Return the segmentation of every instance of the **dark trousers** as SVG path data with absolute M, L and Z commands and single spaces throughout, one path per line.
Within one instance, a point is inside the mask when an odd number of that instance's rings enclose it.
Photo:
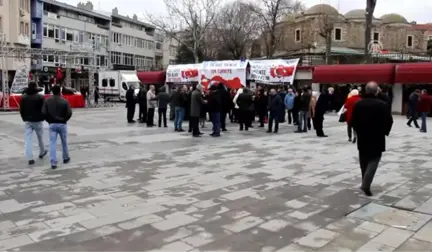
M 220 122 L 221 117 L 220 112 L 213 112 L 209 114 L 211 115 L 210 116 L 213 127 L 212 128 L 212 134 L 217 136 L 220 135 L 221 127 L 221 120 Z
M 167 127 L 167 108 L 158 108 L 158 126 L 161 127 L 162 120 L 163 118 L 164 127 Z
M 196 136 L 200 135 L 199 124 L 199 117 L 193 117 L 191 116 L 189 120 L 190 121 L 190 125 L 191 131 L 194 136 Z
M 281 111 L 279 119 L 281 123 L 284 123 L 285 121 L 285 116 L 286 112 L 284 107 Z
M 364 151 L 359 151 L 359 161 L 361 170 L 362 178 L 362 183 L 361 188 L 366 189 L 370 189 L 372 181 L 373 181 L 379 163 L 382 155 L 382 153 L 374 154 L 369 153 Z
M 127 118 L 128 122 L 134 121 L 133 120 L 135 112 L 135 104 L 128 104 L 127 107 Z
M 272 132 L 278 132 L 279 124 L 279 119 L 280 113 L 274 113 L 270 112 L 270 114 L 268 122 L 268 130 L 270 133 L 273 129 L 273 122 L 274 124 L 274 131 Z
M 221 128 L 222 130 L 226 130 L 226 120 L 227 112 L 223 111 L 220 114 L 220 120 Z
M 428 112 L 423 112 L 419 113 L 421 114 L 421 129 L 419 129 L 423 132 L 427 132 L 427 118 Z
M 315 114 L 314 119 L 313 117 L 313 122 L 314 126 L 317 136 L 324 136 L 323 127 L 324 115 L 322 114 Z
M 248 130 L 250 126 L 251 122 L 251 118 L 250 111 L 246 110 L 239 110 L 238 108 L 236 115 L 238 122 L 240 126 L 240 130 L 244 130 L 242 129 Z
M 414 122 L 414 126 L 417 128 L 419 128 L 418 121 L 417 123 L 418 115 L 416 111 L 412 111 L 410 115 L 410 117 L 407 123 L 407 125 L 411 126 L 411 123 Z
M 148 108 L 147 113 L 147 125 L 150 126 L 154 126 L 154 118 L 155 108 Z
M 354 140 L 356 137 L 356 133 L 352 127 L 348 124 L 347 125 L 347 134 L 349 139 L 351 140 L 354 135 Z
M 291 123 L 297 124 L 297 116 L 294 111 L 295 110 L 291 109 L 287 111 L 288 117 L 288 124 L 293 124 Z
M 139 107 L 139 120 L 142 122 L 146 122 L 147 120 L 147 108 L 146 104 L 140 104 Z
M 311 121 L 312 121 L 311 117 L 308 117 L 307 120 L 307 124 L 308 130 L 311 130 L 312 126 Z
M 266 116 L 266 112 L 264 111 L 259 111 L 258 114 L 259 119 L 260 127 L 264 127 L 265 118 Z

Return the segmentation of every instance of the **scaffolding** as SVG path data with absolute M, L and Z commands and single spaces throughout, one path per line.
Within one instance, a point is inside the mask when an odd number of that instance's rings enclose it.
M 6 40 L 6 36 L 0 33 L 0 50 L 2 75 L 3 105 L 3 110 L 10 110 L 10 101 L 11 91 L 9 87 L 8 64 L 8 58 L 23 58 L 33 60 L 37 60 L 41 63 L 44 56 L 48 57 L 52 56 L 64 59 L 66 71 L 65 80 L 65 85 L 71 87 L 71 69 L 74 62 L 75 58 L 88 58 L 89 60 L 87 67 L 88 68 L 89 84 L 89 100 L 93 100 L 94 96 L 95 80 L 94 76 L 97 72 L 95 48 L 88 50 L 76 48 L 69 50 L 63 50 L 43 48 L 15 47 L 11 47 Z

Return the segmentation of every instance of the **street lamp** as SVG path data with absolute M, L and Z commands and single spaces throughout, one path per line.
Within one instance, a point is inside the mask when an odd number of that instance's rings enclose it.
M 0 33 L 0 37 L 1 57 L 2 79 L 3 102 L 3 106 L 4 110 L 8 110 L 10 108 L 9 99 L 10 92 L 9 88 L 7 60 L 8 49 L 7 48 L 8 43 L 7 42 L 7 38 L 6 34 Z

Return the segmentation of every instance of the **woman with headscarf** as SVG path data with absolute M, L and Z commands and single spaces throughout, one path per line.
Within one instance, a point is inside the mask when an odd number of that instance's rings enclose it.
M 359 93 L 358 89 L 353 89 L 348 96 L 348 97 L 345 102 L 344 106 L 345 110 L 345 114 L 347 126 L 348 141 L 353 142 L 351 143 L 356 143 L 356 133 L 352 128 L 350 124 L 352 116 L 353 109 L 356 103 L 361 99 Z

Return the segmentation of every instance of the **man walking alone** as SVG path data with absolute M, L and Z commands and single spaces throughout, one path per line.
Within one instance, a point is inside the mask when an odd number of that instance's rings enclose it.
M 72 111 L 69 104 L 67 100 L 66 100 L 60 96 L 60 86 L 56 85 L 52 88 L 53 95 L 45 101 L 42 111 L 44 115 L 46 120 L 49 124 L 50 153 L 50 160 L 52 169 L 56 169 L 57 167 L 56 144 L 57 146 L 57 136 L 60 136 L 62 146 L 63 158 L 63 163 L 65 164 L 69 162 L 70 160 L 68 149 L 67 134 L 67 123 L 72 115 Z
M 350 125 L 357 134 L 357 145 L 359 153 L 359 160 L 362 177 L 362 182 L 361 189 L 368 197 L 373 195 L 370 188 L 383 152 L 385 151 L 386 147 L 385 145 L 386 139 L 390 132 L 392 127 L 393 121 L 390 105 L 381 100 L 377 96 L 379 91 L 377 83 L 373 82 L 369 82 L 366 86 L 364 98 L 358 101 L 354 106 L 351 118 Z
M 37 86 L 36 82 L 30 82 L 27 89 L 22 97 L 20 105 L 20 112 L 22 120 L 25 122 L 25 147 L 26 157 L 29 165 L 33 165 L 34 161 L 32 151 L 32 134 L 34 130 L 37 136 L 39 147 L 39 158 L 41 159 L 48 153 L 44 146 L 43 137 L 43 126 L 44 116 L 42 113 L 42 109 L 44 102 L 44 98 L 42 94 L 38 94 Z

